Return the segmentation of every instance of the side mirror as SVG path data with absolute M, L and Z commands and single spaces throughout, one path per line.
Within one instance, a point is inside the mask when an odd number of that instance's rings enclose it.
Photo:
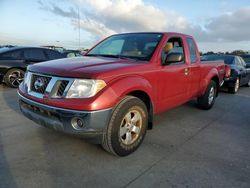
M 182 62 L 184 58 L 182 53 L 171 53 L 167 55 L 165 62 L 163 62 L 163 65 L 168 65 L 174 63 Z

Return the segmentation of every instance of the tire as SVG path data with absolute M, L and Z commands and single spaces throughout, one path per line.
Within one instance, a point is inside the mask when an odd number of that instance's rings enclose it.
M 240 85 L 240 81 L 239 77 L 237 77 L 234 83 L 234 85 L 235 86 L 231 87 L 228 88 L 228 92 L 234 94 L 238 92 Z
M 5 83 L 8 87 L 17 88 L 23 80 L 24 76 L 24 71 L 20 69 L 14 68 L 12 69 L 11 69 L 5 74 L 4 79 L 3 79 Z
M 216 97 L 217 89 L 217 85 L 215 81 L 211 80 L 203 96 L 199 97 L 198 98 L 197 103 L 198 101 L 198 106 L 203 109 L 206 110 L 207 110 L 211 109 L 214 104 Z
M 113 111 L 109 124 L 106 129 L 103 139 L 102 146 L 106 151 L 114 155 L 121 156 L 127 156 L 133 152 L 139 147 L 143 140 L 145 136 L 147 128 L 148 122 L 148 114 L 147 109 L 145 103 L 138 98 L 131 96 L 127 96 L 121 101 Z M 133 123 L 133 119 L 137 121 Z

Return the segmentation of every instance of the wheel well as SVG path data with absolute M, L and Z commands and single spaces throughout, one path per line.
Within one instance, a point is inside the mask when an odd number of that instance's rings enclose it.
M 217 76 L 214 76 L 211 80 L 215 81 L 215 82 L 217 85 L 217 89 L 216 96 L 218 96 L 220 86 L 219 79 Z
M 153 127 L 153 114 L 154 110 L 153 109 L 153 105 L 149 96 L 146 92 L 142 91 L 134 91 L 130 93 L 127 95 L 133 96 L 138 98 L 144 102 L 147 108 L 148 112 L 148 129 L 152 129 Z

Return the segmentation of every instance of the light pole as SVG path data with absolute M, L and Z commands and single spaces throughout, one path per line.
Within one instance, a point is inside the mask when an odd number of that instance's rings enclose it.
M 79 50 L 80 48 L 80 7 L 79 9 L 80 5 L 79 3 L 78 8 L 78 28 L 79 26 L 78 31 L 79 29 L 78 34 L 78 41 L 79 39 L 78 43 L 79 42 L 78 46 L 79 44 Z

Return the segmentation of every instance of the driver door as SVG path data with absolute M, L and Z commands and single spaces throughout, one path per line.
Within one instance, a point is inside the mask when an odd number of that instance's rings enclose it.
M 188 100 L 188 82 L 189 72 L 188 67 L 185 56 L 184 50 L 183 39 L 180 37 L 173 37 L 168 40 L 166 44 L 172 43 L 172 49 L 171 49 L 167 52 L 163 50 L 162 55 L 163 56 L 162 61 L 166 60 L 167 56 L 172 53 L 182 53 L 183 55 L 183 60 L 180 62 L 172 63 L 168 65 L 162 65 L 161 70 L 160 77 L 161 87 L 160 89 L 162 94 L 160 97 L 161 104 L 164 106 L 164 110 L 177 106 L 184 103 Z

